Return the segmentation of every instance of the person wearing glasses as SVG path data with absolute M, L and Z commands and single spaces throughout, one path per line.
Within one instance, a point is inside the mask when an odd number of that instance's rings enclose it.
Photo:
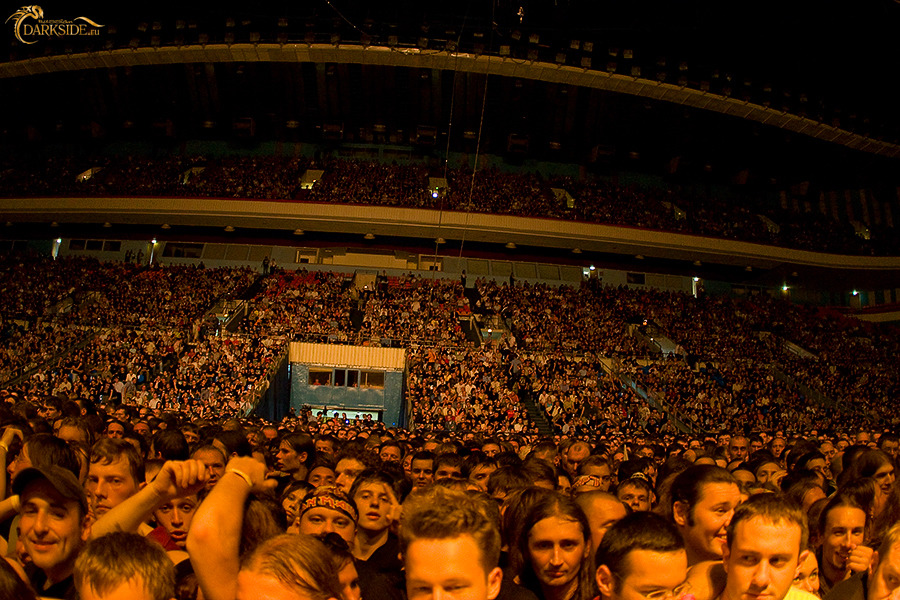
M 595 561 L 597 586 L 600 592 L 600 600 L 680 600 L 689 598 L 690 585 L 686 582 L 688 562 L 684 542 L 673 524 L 662 517 L 652 513 L 643 512 L 630 514 L 617 522 L 607 530 L 597 550 Z

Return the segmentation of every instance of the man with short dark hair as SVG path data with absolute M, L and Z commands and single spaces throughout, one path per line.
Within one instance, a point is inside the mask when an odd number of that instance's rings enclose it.
M 433 463 L 433 475 L 434 481 L 439 481 L 445 479 L 453 479 L 462 480 L 463 460 L 458 454 L 450 453 L 444 453 L 436 456 Z
M 650 484 L 646 478 L 640 477 L 640 473 L 620 483 L 616 490 L 617 497 L 624 503 L 628 505 L 636 512 L 645 511 L 650 511 L 654 500 L 654 493 Z
M 596 579 L 602 600 L 624 600 L 634 598 L 681 598 L 684 591 L 687 574 L 687 556 L 682 538 L 673 525 L 660 516 L 651 513 L 630 514 L 610 527 L 599 546 L 595 557 Z
M 878 448 L 890 456 L 895 462 L 898 457 L 898 449 L 900 449 L 900 438 L 897 434 L 891 433 L 883 433 L 878 439 Z
M 92 449 L 86 489 L 90 497 L 92 513 L 97 519 L 108 511 L 135 494 L 140 490 L 145 479 L 143 459 L 132 444 L 124 440 L 119 439 L 103 438 L 95 444 Z
M 429 485 L 434 481 L 434 456 L 431 452 L 425 451 L 420 451 L 413 455 L 411 463 L 411 474 L 413 490 L 423 489 Z
M 209 444 L 200 447 L 194 450 L 191 456 L 192 459 L 201 461 L 206 465 L 209 475 L 206 485 L 207 490 L 211 489 L 225 473 L 226 458 L 223 452 L 216 446 Z
M 325 456 L 331 459 L 334 459 L 337 443 L 337 439 L 330 434 L 320 434 L 315 436 L 314 440 L 316 455 L 318 457 Z
M 596 478 L 597 488 L 601 491 L 608 492 L 613 486 L 614 481 L 612 469 L 607 459 L 601 456 L 595 455 L 590 455 L 579 462 L 576 473 L 579 477 L 584 476 L 591 476 Z M 567 451 L 567 457 L 570 455 Z
M 469 485 L 474 489 L 476 488 L 485 492 L 487 491 L 487 483 L 492 473 L 498 469 L 498 465 L 495 460 L 479 453 L 473 453 L 464 461 L 464 469 Z
M 383 442 L 379 448 L 379 456 L 383 463 L 393 462 L 399 464 L 403 458 L 403 449 L 399 443 L 393 440 L 389 440 L 384 442 Z

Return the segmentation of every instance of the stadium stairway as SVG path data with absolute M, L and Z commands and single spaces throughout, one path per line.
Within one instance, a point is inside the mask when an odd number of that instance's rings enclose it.
M 465 287 L 464 290 L 464 295 L 469 301 L 470 306 L 473 312 L 482 312 L 480 309 L 476 311 L 476 307 L 479 307 L 478 303 L 481 299 L 481 296 L 477 288 L 473 287 Z
M 476 288 L 465 288 L 465 295 L 469 302 L 472 315 L 466 319 L 469 323 L 463 323 L 463 319 L 459 320 L 465 332 L 467 340 L 473 342 L 478 346 L 482 345 L 487 338 L 489 329 L 492 333 L 491 339 L 497 339 L 503 333 L 509 331 L 504 319 L 499 315 L 490 310 L 485 310 L 480 302 L 482 297 Z
M 525 409 L 531 421 L 535 423 L 541 436 L 545 436 L 552 437 L 553 431 L 551 426 L 545 415 L 538 405 L 532 391 L 523 388 L 519 393 L 520 402 Z
M 87 330 L 84 338 L 72 345 L 64 348 L 56 353 L 48 359 L 25 370 L 4 381 L 0 381 L 0 385 L 11 388 L 17 385 L 40 371 L 48 368 L 48 367 L 74 351 L 84 347 L 95 340 L 101 330 L 98 329 L 94 330 Z
M 246 289 L 236 296 L 236 300 L 241 300 L 248 301 L 252 300 L 261 292 L 262 288 L 263 282 L 266 277 L 262 275 L 258 275 L 256 278 Z
M 482 343 L 482 336 L 476 320 L 473 316 L 465 318 L 460 318 L 459 321 L 462 328 L 465 334 L 466 340 L 473 343 L 476 347 L 480 347 Z
M 350 311 L 350 319 L 352 330 L 354 333 L 359 331 L 362 326 L 365 316 L 365 310 L 358 308 L 352 308 Z

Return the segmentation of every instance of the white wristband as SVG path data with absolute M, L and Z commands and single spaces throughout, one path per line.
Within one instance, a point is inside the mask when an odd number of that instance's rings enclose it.
M 237 469 L 232 468 L 227 470 L 228 473 L 232 473 L 238 476 L 246 482 L 248 486 L 252 489 L 253 488 L 253 484 L 249 475 Z

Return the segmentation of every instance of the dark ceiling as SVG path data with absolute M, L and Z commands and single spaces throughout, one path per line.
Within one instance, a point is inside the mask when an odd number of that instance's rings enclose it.
M 7 149 L 29 144 L 147 140 L 170 143 L 185 139 L 242 137 L 246 141 L 319 142 L 338 131 L 340 141 L 404 145 L 417 140 L 421 150 L 440 155 L 446 150 L 481 152 L 616 168 L 621 163 L 658 172 L 679 156 L 680 175 L 730 182 L 738 171 L 749 170 L 751 183 L 768 184 L 813 180 L 824 186 L 894 184 L 895 160 L 879 158 L 756 123 L 660 101 L 539 80 L 417 68 L 335 63 L 188 63 L 80 70 L 0 80 L 0 139 Z M 771 105 L 877 139 L 895 142 L 900 125 L 890 88 L 897 61 L 896 27 L 900 6 L 892 0 L 845 5 L 803 2 L 741 4 L 707 2 L 470 2 L 451 5 L 433 2 L 332 2 L 192 5 L 88 2 L 72 7 L 43 7 L 47 16 L 85 14 L 107 26 L 100 37 L 19 45 L 8 30 L 9 54 L 14 61 L 46 55 L 154 45 L 259 41 L 374 44 L 503 53 L 576 63 L 589 56 L 595 69 L 627 73 L 637 65 L 642 77 L 707 86 L 711 92 Z M 253 121 L 253 137 L 235 125 Z

